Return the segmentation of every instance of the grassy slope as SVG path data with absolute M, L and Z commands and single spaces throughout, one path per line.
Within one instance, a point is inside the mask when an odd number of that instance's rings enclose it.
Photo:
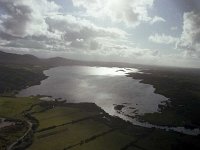
M 74 148 L 71 149 L 74 150 L 95 150 L 93 149 L 98 150 L 102 150 L 106 148 L 106 149 L 111 150 L 117 150 L 123 147 L 133 140 L 134 140 L 134 137 L 128 136 L 119 132 L 120 131 L 115 131 L 102 137 L 100 137 L 92 142 L 87 143 L 83 145 L 80 145 Z
M 34 98 L 28 97 L 21 98 L 4 97 L 0 97 L 0 117 L 12 118 L 17 119 L 24 119 L 22 115 L 22 111 L 23 111 L 27 109 L 32 105 L 37 103 L 40 101 L 37 98 L 33 97 Z
M 80 119 L 86 117 L 92 116 L 96 114 L 94 113 L 92 113 L 75 108 L 70 108 L 66 109 L 65 107 L 57 107 L 53 109 L 51 109 L 43 113 L 39 113 L 33 116 L 36 117 L 38 121 L 39 119 L 40 124 L 39 129 L 47 128 L 49 125 L 54 126 L 66 123 L 71 121 Z
M 74 144 L 78 143 L 82 140 L 86 139 L 94 135 L 102 132 L 109 129 L 109 127 L 108 127 L 103 124 L 96 122 L 92 120 L 86 120 L 88 121 L 78 122 L 80 123 L 71 124 L 53 129 L 35 134 L 35 139 L 33 145 L 29 148 L 32 150 L 41 149 L 46 149 L 48 144 L 48 149 L 57 150 L 64 149 L 64 148 Z M 55 140 L 55 139 L 59 139 L 60 140 Z
M 83 110 L 82 108 L 72 107 L 66 107 L 58 106 L 40 113 L 35 113 L 34 116 L 39 122 L 39 126 L 36 132 L 34 142 L 29 149 L 33 150 L 36 149 L 46 149 L 48 144 L 48 149 L 57 150 L 64 149 L 64 148 L 77 143 L 94 135 L 105 131 L 110 129 L 110 127 L 100 122 L 93 120 L 93 116 L 98 115 L 100 111 L 96 110 L 92 111 Z M 41 131 L 40 130 L 45 128 L 52 127 L 53 126 L 57 126 L 59 127 L 54 128 L 49 130 Z M 87 119 L 82 121 L 74 123 L 71 123 L 70 122 L 82 119 L 86 118 L 84 119 Z M 59 126 L 60 125 L 64 124 L 66 123 L 70 123 L 68 124 L 63 126 Z M 59 139 L 60 140 L 55 140 L 55 139 Z

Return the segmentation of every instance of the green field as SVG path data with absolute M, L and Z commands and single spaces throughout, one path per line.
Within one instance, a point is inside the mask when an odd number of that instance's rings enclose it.
M 76 108 L 67 108 L 66 110 L 66 107 L 55 107 L 55 108 L 48 110 L 42 113 L 39 113 L 32 115 L 40 122 L 38 130 L 49 127 L 49 125 L 54 126 L 60 125 L 66 123 L 71 122 L 71 121 L 80 119 L 96 115 L 98 114 L 87 112 L 88 111 L 83 111 Z
M 92 142 L 87 143 L 83 145 L 80 145 L 74 148 L 71 149 L 74 150 L 102 150 L 106 148 L 106 149 L 111 150 L 118 150 L 126 145 L 133 140 L 134 140 L 134 137 L 129 136 L 119 132 L 120 131 L 115 131 L 111 133 L 104 136 L 100 137 Z
M 17 119 L 22 119 L 23 117 L 22 113 L 23 111 L 28 109 L 29 107 L 30 109 L 30 106 L 35 104 L 39 102 L 38 98 L 34 97 L 17 98 L 13 97 L 0 97 L 0 117 L 12 118 Z
M 32 114 L 39 122 L 39 126 L 35 134 L 33 144 L 27 149 L 34 150 L 41 150 L 45 149 L 52 150 L 60 150 L 65 148 L 74 149 L 102 149 L 102 150 L 106 147 L 110 149 L 119 149 L 121 148 L 130 142 L 135 139 L 134 136 L 124 134 L 123 132 L 118 129 L 111 129 L 113 128 L 101 119 L 103 119 L 98 110 L 93 109 L 88 111 L 81 107 L 76 107 L 70 106 L 70 107 L 66 105 L 65 107 L 57 106 L 43 112 Z M 60 140 L 54 140 L 58 138 Z M 76 105 L 78 104 L 73 104 Z M 48 149 L 47 147 L 48 144 Z
M 80 123 L 71 124 L 56 128 L 46 131 L 37 133 L 36 132 L 34 141 L 33 145 L 28 149 L 34 150 L 39 149 L 47 149 L 47 144 L 49 150 L 58 150 L 63 149 L 68 146 L 73 145 L 82 141 L 83 140 L 88 138 L 96 134 L 98 134 L 105 131 L 109 129 L 109 127 L 108 127 L 103 124 L 96 122 L 92 120 L 86 120 L 88 121 L 78 122 Z M 55 140 L 55 139 L 59 139 L 60 140 Z
M 23 135 L 28 129 L 27 121 L 31 122 L 35 125 L 30 133 L 23 142 L 20 142 L 12 148 L 35 150 L 62 150 L 66 149 L 77 150 L 146 150 L 177 150 L 181 149 L 182 150 L 191 148 L 194 150 L 200 149 L 199 138 L 198 136 L 189 136 L 173 132 L 169 132 L 157 129 L 150 129 L 134 126 L 118 118 L 112 117 L 107 114 L 94 104 L 87 103 L 73 104 L 69 104 L 61 102 L 42 102 L 37 97 L 19 98 L 0 97 L 0 117 L 18 119 L 25 122 L 24 124 L 0 129 L 0 145 L 2 150 L 3 150 Z

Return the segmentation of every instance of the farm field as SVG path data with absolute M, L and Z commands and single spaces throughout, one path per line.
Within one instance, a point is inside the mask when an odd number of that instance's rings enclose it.
M 1 149 L 4 150 L 14 143 L 12 149 L 43 150 L 61 150 L 65 149 L 78 150 L 103 150 L 107 149 L 112 150 L 140 150 L 144 149 L 149 150 L 157 150 L 162 149 L 166 150 L 175 149 L 186 149 L 191 146 L 194 150 L 200 148 L 198 136 L 190 136 L 170 131 L 166 131 L 152 128 L 151 129 L 135 126 L 118 118 L 110 116 L 94 104 L 88 103 L 73 104 L 56 101 L 40 101 L 38 97 L 16 98 L 0 97 L 0 107 L 2 108 L 0 111 L 0 117 L 14 119 L 18 118 L 18 125 L 15 125 L 0 129 L 0 141 Z M 19 138 L 23 137 L 23 140 L 16 142 Z M 31 131 L 28 123 L 32 123 Z M 8 105 L 13 107 L 2 107 Z

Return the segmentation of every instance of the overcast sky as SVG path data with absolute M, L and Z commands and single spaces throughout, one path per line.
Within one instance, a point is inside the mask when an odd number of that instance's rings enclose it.
M 0 49 L 8 52 L 33 54 L 42 57 L 62 56 L 69 58 L 87 60 L 110 61 L 115 61 L 146 64 L 169 65 L 189 67 L 200 67 L 200 0 L 53 0 L 0 0 Z

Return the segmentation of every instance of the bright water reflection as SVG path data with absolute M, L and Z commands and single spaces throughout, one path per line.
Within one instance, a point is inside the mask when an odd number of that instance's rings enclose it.
M 142 126 L 149 127 L 153 127 L 165 129 L 171 129 L 167 127 L 162 127 L 151 125 L 147 123 L 141 123 L 131 118 L 137 114 L 150 113 L 158 111 L 158 105 L 167 100 L 164 96 L 154 93 L 154 88 L 150 85 L 139 83 L 139 81 L 125 76 L 128 72 L 138 72 L 139 70 L 132 68 L 118 68 L 96 67 L 70 66 L 65 67 L 61 67 L 53 68 L 49 70 L 45 71 L 45 74 L 50 77 L 45 80 L 39 85 L 33 86 L 21 91 L 19 96 L 27 96 L 40 94 L 41 95 L 47 95 L 52 96 L 56 98 L 64 98 L 71 102 L 77 103 L 82 102 L 90 102 L 95 103 L 102 108 L 111 115 L 119 116 L 125 120 L 131 121 L 135 124 Z M 199 133 L 195 131 L 190 131 L 183 128 L 176 128 L 172 129 L 181 132 L 194 134 Z M 114 109 L 114 105 L 124 105 L 124 106 L 120 114 Z
M 138 80 L 134 80 L 125 76 L 128 72 L 136 72 L 139 70 L 132 68 L 121 68 L 93 67 L 71 66 L 61 67 L 53 68 L 44 72 L 49 78 L 41 82 L 41 85 L 33 86 L 21 91 L 19 95 L 22 96 L 36 95 L 38 94 L 45 95 L 49 95 L 58 98 L 60 97 L 65 98 L 70 102 L 93 102 L 100 106 L 107 112 L 112 115 L 116 115 L 118 114 L 114 109 L 114 104 L 120 105 L 126 103 L 127 113 L 129 108 L 133 108 L 137 109 L 139 114 L 150 112 L 154 112 L 158 110 L 158 105 L 163 101 L 167 100 L 164 96 L 160 95 L 154 93 L 154 89 L 151 85 L 141 84 Z

